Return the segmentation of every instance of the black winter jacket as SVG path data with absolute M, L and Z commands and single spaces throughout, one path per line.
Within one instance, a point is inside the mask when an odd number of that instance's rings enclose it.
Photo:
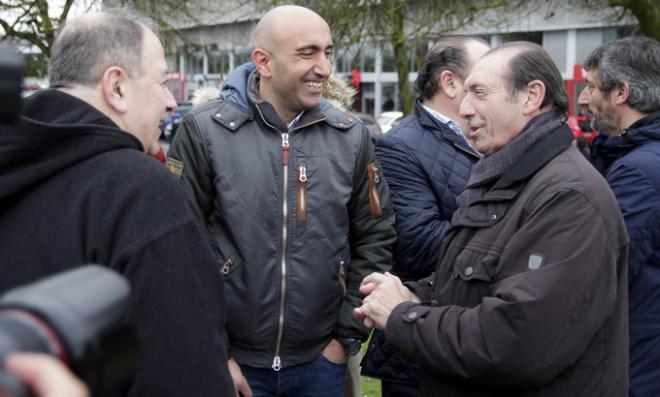
M 374 149 L 367 129 L 351 117 L 331 107 L 318 108 L 304 112 L 296 127 L 289 132 L 270 104 L 257 100 L 258 74 L 241 67 L 230 75 L 221 99 L 192 110 L 183 120 L 169 154 L 169 163 L 182 167 L 182 179 L 194 194 L 208 226 L 216 256 L 217 267 L 225 276 L 229 306 L 228 329 L 232 355 L 240 364 L 276 369 L 310 361 L 317 357 L 332 337 L 366 338 L 368 332 L 352 314 L 353 308 L 360 305 L 362 297 L 358 289 L 363 278 L 372 272 L 389 270 L 392 264 L 391 248 L 395 240 L 394 221 L 388 190 L 375 159 Z
M 145 154 L 139 141 L 133 136 L 119 129 L 111 120 L 83 101 L 59 91 L 48 90 L 33 95 L 27 103 L 24 116 L 13 126 L 0 126 L 0 255 L 3 272 L 0 282 L 0 292 L 78 265 L 93 263 L 106 265 L 127 277 L 132 288 L 127 322 L 135 328 L 143 349 L 143 356 L 130 396 L 229 396 L 234 394 L 233 385 L 227 369 L 226 349 L 222 335 L 225 311 L 222 281 L 213 266 L 213 258 L 194 206 L 176 179 L 164 166 Z

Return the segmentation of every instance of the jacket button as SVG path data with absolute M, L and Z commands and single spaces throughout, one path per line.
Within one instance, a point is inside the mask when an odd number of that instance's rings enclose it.
M 223 116 L 222 115 L 221 113 L 217 113 L 215 116 L 219 118 Z
M 234 123 L 233 121 L 229 123 L 230 128 L 231 127 L 234 127 L 235 125 L 235 121 Z
M 494 215 L 491 215 L 491 220 L 493 220 L 493 221 L 497 219 L 497 215 L 496 214 L 492 214 Z
M 416 312 L 409 312 L 407 316 L 409 320 L 414 320 L 418 317 L 418 313 Z
M 464 274 L 467 276 L 469 276 L 473 274 L 474 270 L 472 266 L 469 266 L 465 269 Z

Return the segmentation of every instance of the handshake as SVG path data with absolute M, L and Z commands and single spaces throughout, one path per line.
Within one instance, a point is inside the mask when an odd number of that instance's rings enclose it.
M 397 305 L 405 301 L 420 302 L 419 298 L 406 288 L 398 277 L 387 272 L 383 274 L 374 273 L 364 278 L 360 287 L 360 292 L 366 296 L 363 300 L 362 306 L 354 309 L 354 315 L 363 320 L 365 327 L 383 329 L 386 327 L 390 314 Z

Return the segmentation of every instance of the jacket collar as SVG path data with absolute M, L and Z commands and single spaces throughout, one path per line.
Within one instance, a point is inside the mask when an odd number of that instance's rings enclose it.
M 624 130 L 621 134 L 611 137 L 605 134 L 599 134 L 592 143 L 591 150 L 591 162 L 603 175 L 614 161 L 622 157 L 635 148 L 644 144 L 650 141 L 660 142 L 660 111 L 656 111 L 640 119 Z
M 423 107 L 420 99 L 418 98 L 415 102 L 415 107 L 414 111 L 422 127 L 426 130 L 430 131 L 441 139 L 448 141 L 457 149 L 477 159 L 481 158 L 481 155 L 476 152 L 476 151 L 466 144 L 464 140 L 434 117 Z
M 253 65 L 243 65 L 240 76 L 232 78 L 233 84 L 229 89 L 224 89 L 221 95 L 222 101 L 218 110 L 212 118 L 230 130 L 235 132 L 239 131 L 240 126 L 248 120 L 256 118 L 271 128 L 281 133 L 294 131 L 303 129 L 308 126 L 324 122 L 340 130 L 346 130 L 356 124 L 356 119 L 332 107 L 324 100 L 320 106 L 305 112 L 294 128 L 290 131 L 284 122 L 280 118 L 271 104 L 260 99 L 258 91 L 260 77 L 258 72 Z M 242 76 L 246 79 L 246 85 L 240 86 L 236 80 Z M 250 106 L 246 107 L 243 101 L 236 102 L 235 98 L 246 98 Z M 246 89 L 242 93 L 240 89 Z

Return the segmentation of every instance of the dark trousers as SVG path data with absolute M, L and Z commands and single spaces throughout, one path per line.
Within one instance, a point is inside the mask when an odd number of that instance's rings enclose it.
M 346 364 L 337 364 L 329 361 L 321 354 L 317 359 L 307 363 L 285 368 L 276 372 L 269 368 L 258 368 L 241 365 L 241 370 L 252 390 L 254 397 L 339 397 L 343 396 L 346 373 Z

